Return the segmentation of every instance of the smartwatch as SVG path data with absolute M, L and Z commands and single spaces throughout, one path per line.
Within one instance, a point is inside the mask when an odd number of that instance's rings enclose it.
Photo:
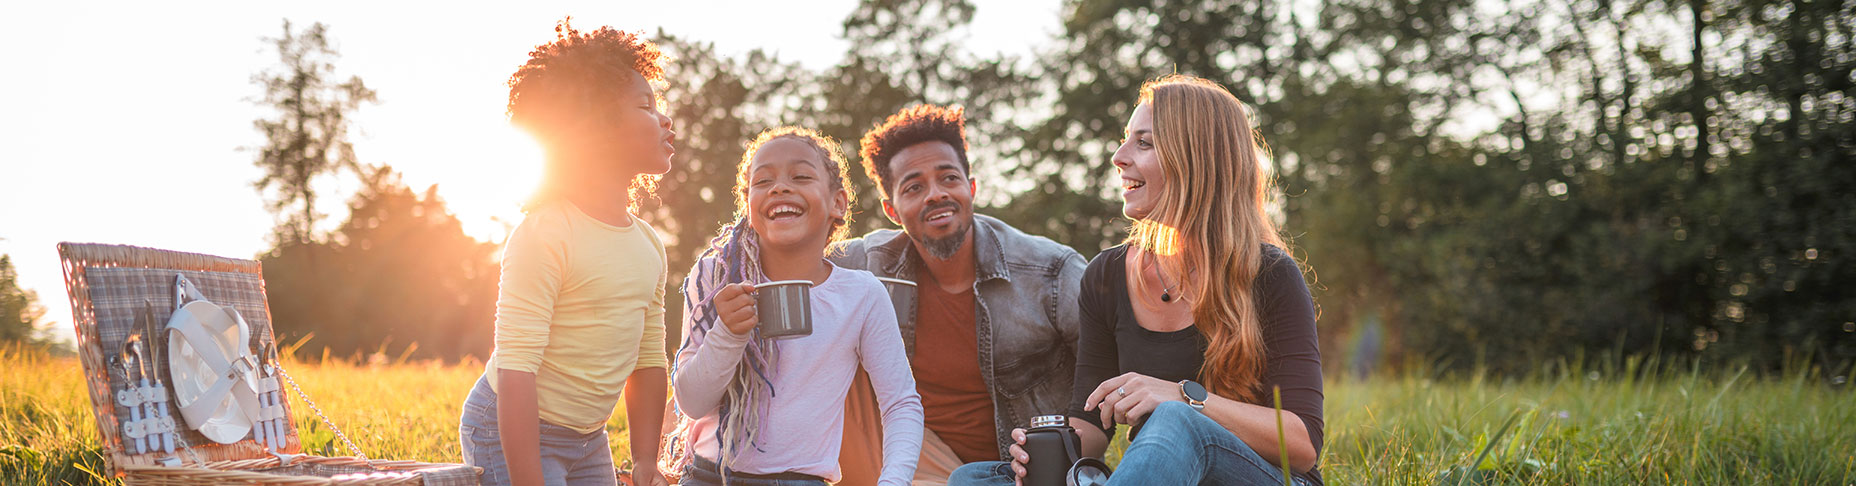
M 1202 385 L 1192 380 L 1183 380 L 1179 382 L 1181 394 L 1185 402 L 1196 410 L 1203 411 L 1205 406 L 1205 402 L 1208 398 L 1208 392 Z

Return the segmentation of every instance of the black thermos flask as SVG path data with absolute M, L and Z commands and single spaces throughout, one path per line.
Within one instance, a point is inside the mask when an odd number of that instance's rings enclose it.
M 1030 429 L 1026 433 L 1026 441 L 1023 448 L 1029 457 L 1026 467 L 1027 474 L 1023 482 L 1024 486 L 1065 486 L 1064 475 L 1081 454 L 1080 438 L 1072 427 L 1067 425 L 1067 418 L 1063 415 L 1041 415 L 1033 418 Z

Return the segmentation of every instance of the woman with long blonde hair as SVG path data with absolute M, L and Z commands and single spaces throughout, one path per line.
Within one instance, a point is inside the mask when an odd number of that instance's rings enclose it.
M 1218 84 L 1201 78 L 1173 74 L 1144 84 L 1125 138 L 1110 161 L 1123 182 L 1124 215 L 1135 221 L 1125 244 L 1101 252 L 1086 269 L 1080 291 L 1081 317 L 1074 399 L 1068 416 L 1082 442 L 1084 456 L 1102 457 L 1118 424 L 1132 425 L 1132 439 L 1110 484 L 1283 484 L 1284 450 L 1294 483 L 1321 485 L 1316 463 L 1323 436 L 1321 373 L 1313 304 L 1299 264 L 1291 256 L 1266 210 L 1272 185 L 1263 164 L 1264 151 L 1242 102 Z M 956 484 L 1010 484 L 1025 473 L 1029 456 L 1016 444 L 1008 450 L 1014 461 L 970 464 L 955 472 Z M 1013 438 L 1023 445 L 1022 429 Z M 1274 407 L 1277 390 L 1283 405 Z

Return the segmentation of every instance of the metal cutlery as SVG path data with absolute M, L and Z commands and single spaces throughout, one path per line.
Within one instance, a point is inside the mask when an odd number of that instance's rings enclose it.
M 140 358 L 141 331 L 137 329 L 132 331 L 128 338 L 123 342 L 122 349 L 118 355 L 118 362 L 122 364 L 125 378 L 125 388 L 118 393 L 118 403 L 129 409 L 130 420 L 124 424 L 124 435 L 134 440 L 133 453 L 140 454 L 148 451 L 143 413 L 141 388 L 137 387 L 137 379 L 146 380 L 146 376 L 138 377 L 142 372 Z

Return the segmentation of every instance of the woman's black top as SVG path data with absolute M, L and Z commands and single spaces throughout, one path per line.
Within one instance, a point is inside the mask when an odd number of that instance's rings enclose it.
M 1197 380 L 1204 361 L 1205 337 L 1194 325 L 1172 333 L 1147 330 L 1137 322 L 1128 289 L 1125 264 L 1127 245 L 1102 251 L 1089 263 L 1080 286 L 1081 318 L 1075 384 L 1069 415 L 1102 427 L 1099 412 L 1084 411 L 1084 401 L 1103 381 L 1130 371 L 1168 381 Z M 1281 248 L 1265 244 L 1259 270 L 1252 287 L 1265 346 L 1266 363 L 1259 389 L 1266 398 L 1273 387 L 1280 387 L 1283 408 L 1301 418 L 1317 453 L 1323 445 L 1322 378 L 1313 302 L 1299 267 Z M 1317 470 L 1297 475 L 1321 485 Z M 1108 437 L 1115 435 L 1113 423 L 1103 429 Z M 1273 407 L 1269 397 L 1256 405 Z M 1268 456 L 1273 451 L 1258 451 Z

